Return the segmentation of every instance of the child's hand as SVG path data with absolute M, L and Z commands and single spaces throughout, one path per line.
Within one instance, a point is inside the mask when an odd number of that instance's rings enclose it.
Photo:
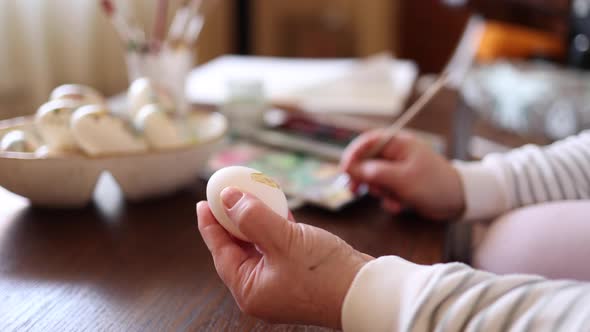
M 360 136 L 346 149 L 340 166 L 351 176 L 352 182 L 351 190 L 356 191 L 360 183 L 368 183 L 370 192 L 374 195 L 380 197 L 384 208 L 393 213 L 399 213 L 404 206 L 412 208 L 425 217 L 438 220 L 445 220 L 459 217 L 463 212 L 465 203 L 461 181 L 458 173 L 447 160 L 437 154 L 428 146 L 411 135 L 403 132 L 393 138 L 376 159 L 364 160 L 364 155 L 379 139 L 383 135 L 382 131 L 371 131 Z
M 253 244 L 242 242 L 234 238 L 216 221 L 206 202 L 200 202 L 197 206 L 198 223 L 201 234 L 212 255 L 218 273 L 231 292 L 241 310 L 249 314 L 272 322 L 312 324 L 336 328 L 340 327 L 342 304 L 353 279 L 362 266 L 373 258 L 355 250 L 335 235 L 315 227 L 290 221 L 282 218 L 254 196 L 230 188 L 224 190 L 221 195 L 228 215 L 236 223 L 240 230 Z

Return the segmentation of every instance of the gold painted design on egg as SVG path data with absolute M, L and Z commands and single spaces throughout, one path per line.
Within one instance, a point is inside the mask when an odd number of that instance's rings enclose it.
M 104 118 L 109 115 L 109 111 L 104 109 L 101 109 L 97 111 L 88 115 L 96 121 L 100 120 L 100 119 Z
M 262 173 L 253 173 L 252 172 L 251 177 L 252 180 L 277 189 L 281 189 L 278 183 L 271 178 Z

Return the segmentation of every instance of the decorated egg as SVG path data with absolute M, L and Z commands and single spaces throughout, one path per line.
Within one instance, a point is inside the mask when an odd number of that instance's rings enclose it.
M 133 120 L 141 108 L 146 105 L 156 103 L 162 106 L 160 107 L 167 112 L 174 112 L 174 102 L 172 97 L 168 91 L 163 87 L 144 77 L 135 80 L 130 86 L 128 90 L 128 103 L 129 115 Z
M 80 106 L 79 102 L 71 100 L 58 100 L 50 101 L 42 105 L 38 110 L 35 117 L 35 126 L 39 134 L 50 149 L 57 151 L 61 150 L 65 151 L 78 149 L 78 145 L 71 131 L 70 126 L 71 118 L 74 110 Z
M 206 191 L 208 203 L 213 214 L 222 226 L 230 233 L 241 240 L 248 241 L 245 235 L 239 230 L 237 225 L 232 221 L 226 213 L 220 195 L 223 190 L 228 187 L 234 187 L 244 192 L 251 194 L 255 196 L 272 209 L 275 213 L 284 218 L 288 218 L 288 206 L 286 197 L 278 183 L 271 178 L 260 172 L 251 168 L 240 166 L 231 166 L 220 169 L 212 175 L 208 182 Z
M 169 115 L 164 111 L 160 105 L 156 104 L 148 104 L 141 108 L 135 117 L 134 121 L 134 125 L 137 130 L 143 134 L 148 144 L 157 149 L 161 149 L 178 147 L 187 144 L 188 140 L 184 139 L 181 130 L 176 125 Z
M 22 130 L 12 130 L 5 134 L 0 141 L 0 151 L 11 152 L 34 152 L 39 145 L 37 140 L 30 134 Z
M 87 105 L 77 109 L 74 113 L 71 120 L 71 129 L 77 143 L 84 152 L 91 156 L 109 155 L 140 152 L 146 150 L 147 146 L 144 140 L 136 135 L 133 130 L 125 121 L 112 115 L 103 105 Z
M 82 151 L 78 150 L 71 150 L 67 151 L 63 150 L 57 150 L 52 148 L 47 145 L 42 145 L 35 150 L 35 154 L 36 158 L 65 158 L 75 156 L 79 156 L 83 155 Z
M 51 92 L 50 96 L 50 100 L 71 100 L 77 102 L 82 105 L 91 104 L 104 104 L 105 100 L 104 96 L 96 90 L 91 87 L 85 85 L 75 84 L 66 84 L 57 87 Z

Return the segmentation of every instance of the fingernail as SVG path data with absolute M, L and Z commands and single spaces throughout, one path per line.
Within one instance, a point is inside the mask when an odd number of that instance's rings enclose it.
M 197 201 L 196 208 L 198 210 L 200 205 L 204 204 L 204 201 L 199 201 L 198 203 Z
M 244 194 L 242 192 L 235 188 L 231 187 L 226 187 L 228 188 L 223 189 L 220 195 L 221 198 L 224 205 L 226 209 L 230 209 L 242 198 Z

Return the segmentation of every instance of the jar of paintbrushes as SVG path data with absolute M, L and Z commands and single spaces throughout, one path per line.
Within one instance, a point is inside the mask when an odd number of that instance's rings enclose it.
M 205 22 L 206 13 L 211 9 L 215 1 L 199 0 L 184 0 L 175 10 L 170 10 L 170 4 L 168 0 L 158 0 L 151 29 L 141 28 L 129 7 L 125 7 L 125 1 L 107 0 L 100 0 L 103 9 L 115 28 L 124 46 L 127 69 L 130 85 L 128 100 L 128 107 L 132 116 L 136 115 L 140 108 L 146 104 L 156 102 L 167 111 L 172 111 L 177 118 L 183 118 L 189 110 L 190 106 L 185 97 L 185 82 L 188 74 L 195 64 L 195 50 L 200 33 Z M 167 23 L 171 15 L 171 22 Z

